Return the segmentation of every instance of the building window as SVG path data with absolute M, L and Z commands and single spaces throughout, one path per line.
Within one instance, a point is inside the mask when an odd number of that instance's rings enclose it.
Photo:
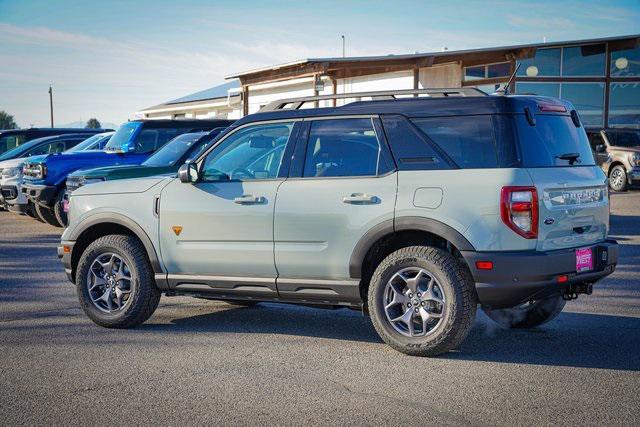
M 521 64 L 517 75 L 520 76 L 532 77 L 553 76 L 560 76 L 560 68 L 561 48 L 550 48 L 548 49 L 538 49 L 536 52 L 535 57 L 522 60 L 518 62 Z
M 571 102 L 580 115 L 581 121 L 588 126 L 603 126 L 604 90 L 604 83 L 562 83 L 560 97 Z
M 502 63 L 497 63 L 493 64 L 469 67 L 465 67 L 465 74 L 464 81 L 472 81 L 493 78 L 508 77 L 511 73 L 511 66 L 510 62 L 506 62 Z
M 606 49 L 604 44 L 598 44 L 596 45 L 587 45 L 563 48 L 562 57 L 562 76 L 603 76 L 605 73 L 605 53 Z
M 516 85 L 516 94 L 529 95 L 545 96 L 559 98 L 560 96 L 560 83 L 540 83 L 518 82 Z
M 625 77 L 640 76 L 640 46 L 638 48 L 614 51 L 611 52 L 611 76 L 620 77 Z
M 640 128 L 640 83 L 637 82 L 633 83 L 613 83 L 610 85 L 609 106 L 609 126 L 627 126 Z
M 511 72 L 511 64 L 507 62 L 505 63 L 492 64 L 487 66 L 487 77 L 490 78 L 502 77 L 506 77 L 510 76 Z

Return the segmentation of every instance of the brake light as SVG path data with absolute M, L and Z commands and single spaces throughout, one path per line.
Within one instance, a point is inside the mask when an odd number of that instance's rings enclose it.
M 480 270 L 492 270 L 493 268 L 493 262 L 491 261 L 476 261 L 476 268 Z
M 504 223 L 515 232 L 526 239 L 536 239 L 538 235 L 538 228 L 539 212 L 537 191 L 535 187 L 526 187 L 515 186 L 511 187 L 503 187 L 501 193 L 501 216 Z
M 567 111 L 565 106 L 564 105 L 556 104 L 539 104 L 538 106 L 540 111 L 543 112 L 565 112 Z

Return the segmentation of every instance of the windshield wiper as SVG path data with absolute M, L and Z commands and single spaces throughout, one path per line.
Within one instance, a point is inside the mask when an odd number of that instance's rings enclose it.
M 569 164 L 572 165 L 575 163 L 580 163 L 580 153 L 571 152 L 570 153 L 566 153 L 559 155 L 555 156 L 557 159 L 569 161 Z

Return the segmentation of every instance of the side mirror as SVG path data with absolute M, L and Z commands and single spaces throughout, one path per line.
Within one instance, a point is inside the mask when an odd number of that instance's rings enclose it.
M 599 153 L 602 153 L 606 151 L 606 148 L 604 144 L 599 144 L 595 146 L 596 150 L 595 151 Z
M 178 177 L 182 183 L 194 183 L 198 181 L 198 173 L 196 164 L 187 162 L 180 167 L 178 173 Z

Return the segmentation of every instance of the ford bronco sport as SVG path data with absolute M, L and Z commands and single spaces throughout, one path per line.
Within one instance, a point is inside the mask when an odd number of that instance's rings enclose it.
M 535 327 L 557 316 L 568 300 L 592 291 L 592 284 L 613 272 L 618 259 L 618 243 L 608 238 L 609 205 L 605 174 L 595 164 L 585 132 L 572 105 L 556 99 L 530 96 L 490 96 L 467 88 L 322 96 L 275 102 L 231 125 L 203 153 L 180 168 L 177 177 L 152 177 L 94 184 L 75 190 L 70 199 L 70 221 L 58 250 L 69 279 L 75 283 L 83 310 L 94 322 L 105 327 L 126 328 L 141 324 L 153 314 L 163 293 L 252 303 L 263 301 L 353 307 L 369 313 L 377 333 L 393 348 L 411 355 L 436 355 L 457 347 L 471 329 L 478 303 L 491 318 L 509 327 Z M 300 109 L 305 103 L 355 97 L 372 99 L 336 107 Z

